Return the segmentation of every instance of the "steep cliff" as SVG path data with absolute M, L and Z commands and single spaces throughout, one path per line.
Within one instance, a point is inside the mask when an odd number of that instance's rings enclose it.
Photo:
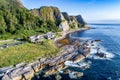
M 82 17 L 81 15 L 73 16 L 68 15 L 66 12 L 62 12 L 56 7 L 48 6 L 44 6 L 38 9 L 32 9 L 31 12 L 33 14 L 36 16 L 42 17 L 41 18 L 45 21 L 50 20 L 57 23 L 57 26 L 60 26 L 58 27 L 64 31 L 70 30 L 68 29 L 71 28 L 73 29 L 74 28 L 84 27 L 85 23 L 85 22 Z
M 83 26 L 86 24 L 84 20 L 81 15 L 76 15 L 78 16 L 75 16 L 79 24 L 81 24 Z
M 79 24 L 75 17 L 76 16 L 69 16 L 70 18 L 69 24 L 71 28 L 78 28 L 78 24 Z
M 65 31 L 69 30 L 69 26 L 68 22 L 64 17 L 61 12 L 61 21 L 59 25 L 59 28 L 63 30 L 64 31 Z
M 69 22 L 70 21 L 70 17 L 69 17 L 68 13 L 64 12 L 62 12 L 62 14 L 67 21 Z
M 70 28 L 75 28 L 84 27 L 86 23 L 85 22 L 81 15 L 73 16 L 69 15 L 65 12 L 62 12 L 63 15 L 66 20 L 68 21 Z
M 49 6 L 51 7 L 45 6 L 44 6 L 39 9 L 32 9 L 31 12 L 33 14 L 40 17 L 45 21 L 50 20 L 56 23 L 59 28 L 64 31 L 65 31 L 69 30 L 69 26 L 68 22 L 64 17 L 63 15 L 57 7 L 53 7 Z

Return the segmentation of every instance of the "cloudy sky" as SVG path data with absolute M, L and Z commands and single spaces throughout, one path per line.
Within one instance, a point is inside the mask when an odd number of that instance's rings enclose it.
M 76 15 L 81 14 L 86 21 L 90 21 L 103 20 L 120 20 L 120 0 L 21 0 L 25 7 L 29 9 L 38 8 L 40 8 L 42 6 L 55 6 L 59 8 L 62 12 L 66 12 L 71 15 Z

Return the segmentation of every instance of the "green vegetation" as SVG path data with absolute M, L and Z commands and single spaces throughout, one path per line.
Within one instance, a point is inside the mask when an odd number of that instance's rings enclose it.
M 22 38 L 27 37 L 32 35 L 37 34 L 45 33 L 50 31 L 55 32 L 60 31 L 59 27 L 58 27 L 60 23 L 65 21 L 66 20 L 61 21 L 61 14 L 60 10 L 56 7 L 50 7 L 44 6 L 38 9 L 35 9 L 29 10 L 24 7 L 20 1 L 21 0 L 0 0 L 0 39 L 18 38 L 20 37 Z M 82 17 L 78 16 L 79 17 L 77 18 L 74 16 L 68 16 L 68 15 L 66 12 L 64 15 L 65 18 L 68 22 L 71 21 L 75 20 L 76 23 L 77 21 L 76 19 L 78 19 L 79 21 L 83 21 L 78 18 L 80 18 Z M 74 25 L 70 26 L 73 28 L 75 27 L 73 27 Z
M 70 29 L 74 29 L 75 28 L 74 24 L 69 24 Z
M 62 20 L 63 24 L 66 20 Z
M 22 62 L 30 62 L 30 61 L 38 59 L 38 57 L 48 57 L 57 55 L 59 49 L 56 48 L 54 44 L 53 44 L 51 40 L 48 41 L 47 39 L 42 45 L 30 43 L 26 43 L 18 46 L 13 47 L 9 47 L 5 49 L 1 49 L 0 52 L 0 67 L 12 65 Z
M 55 32 L 59 31 L 59 29 L 56 21 L 55 23 L 51 18 L 46 20 L 42 20 L 44 19 L 41 17 L 35 16 L 35 15 L 31 13 L 32 12 L 23 7 L 23 5 L 18 1 L 20 0 L 3 0 L 1 1 L 0 2 L 0 32 L 1 36 L 0 34 L 0 39 L 5 39 L 12 38 L 23 37 L 21 38 L 36 34 L 45 33 L 49 31 L 51 31 Z M 46 14 L 47 12 L 48 11 L 43 9 L 43 15 L 46 11 Z M 47 13 L 45 16 L 48 17 L 49 15 L 47 16 Z M 57 10 L 56 13 L 57 15 Z
M 60 19 L 61 14 L 60 10 L 56 7 L 48 6 L 50 7 L 46 6 L 43 6 L 43 7 L 36 9 L 31 9 L 30 12 L 34 15 L 41 18 L 41 19 L 45 21 L 50 20 L 53 22 L 57 23 L 61 22 L 61 17 Z

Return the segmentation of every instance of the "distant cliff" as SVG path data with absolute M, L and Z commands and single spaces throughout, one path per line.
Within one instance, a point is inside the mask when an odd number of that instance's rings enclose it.
M 48 6 L 44 6 L 38 9 L 32 9 L 31 12 L 33 14 L 36 16 L 38 16 L 44 20 L 46 20 L 44 21 L 50 20 L 54 22 L 56 22 L 58 23 L 57 26 L 60 26 L 58 27 L 64 31 L 66 31 L 70 29 L 71 28 L 75 28 L 84 27 L 85 23 L 85 22 L 81 16 L 82 15 L 73 16 L 69 16 L 66 12 L 62 12 L 56 7 Z
M 85 22 L 81 15 L 73 16 L 69 15 L 65 12 L 62 12 L 63 15 L 68 22 L 70 27 L 73 28 L 75 28 L 84 27 L 86 23 Z
M 74 17 L 77 19 L 78 23 L 82 25 L 83 26 L 86 24 L 84 20 L 81 15 L 78 15 Z

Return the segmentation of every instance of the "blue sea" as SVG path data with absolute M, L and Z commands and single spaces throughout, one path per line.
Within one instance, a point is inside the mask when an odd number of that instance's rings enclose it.
M 86 30 L 75 33 L 72 34 L 73 37 L 75 37 L 87 40 L 103 40 L 100 42 L 96 43 L 94 47 L 92 48 L 90 53 L 91 55 L 89 57 L 82 61 L 77 62 L 73 62 L 67 61 L 65 63 L 66 66 L 69 66 L 63 70 L 68 70 L 72 71 L 68 74 L 64 74 L 60 72 L 62 72 L 62 70 L 59 72 L 61 77 L 62 78 L 57 80 L 120 80 L 120 25 L 116 24 L 111 24 L 113 25 L 107 24 L 100 24 L 98 25 L 88 25 L 92 28 L 90 30 Z M 55 76 L 53 75 L 46 78 L 44 77 L 40 74 L 40 77 L 36 77 L 36 76 L 31 80 L 56 80 Z M 101 52 L 106 54 L 107 58 L 103 58 L 95 56 L 95 55 L 97 48 L 101 48 L 100 49 Z M 84 75 L 83 76 L 79 78 L 75 78 L 74 73 L 75 72 L 83 72 Z M 88 66 L 89 67 L 84 69 L 84 65 L 85 66 L 88 65 Z
M 75 37 L 79 37 L 85 39 L 83 38 L 92 39 L 98 39 L 103 41 L 101 42 L 97 46 L 101 48 L 101 52 L 103 52 L 107 54 L 108 55 L 107 59 L 97 58 L 89 57 L 87 60 L 91 61 L 90 68 L 83 71 L 84 72 L 84 76 L 79 80 L 120 80 L 120 25 L 114 24 L 110 25 L 109 23 L 108 25 L 102 24 L 104 25 L 100 24 L 102 25 L 89 25 L 92 29 L 80 32 L 79 32 L 76 34 L 74 34 Z M 91 53 L 95 53 L 95 52 L 94 48 L 91 52 Z M 79 67 L 77 70 L 79 71 Z

